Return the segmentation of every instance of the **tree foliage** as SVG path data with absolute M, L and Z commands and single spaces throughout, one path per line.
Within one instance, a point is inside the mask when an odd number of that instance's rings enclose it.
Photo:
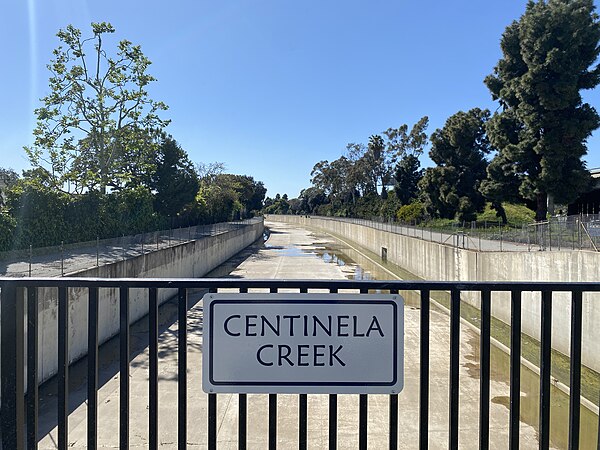
M 254 212 L 262 209 L 266 191 L 263 183 L 249 176 L 222 173 L 206 172 L 204 177 L 200 179 L 200 188 L 194 204 L 188 212 L 192 221 L 200 223 L 211 223 L 223 221 L 242 219 L 252 216 Z
M 199 186 L 199 179 L 194 167 L 187 154 L 171 136 L 164 136 L 158 151 L 155 170 L 149 179 L 149 186 L 154 192 L 154 208 L 156 212 L 168 217 L 173 217 L 183 210 L 185 206 L 193 202 L 198 192 Z
M 119 41 L 115 56 L 110 56 L 105 47 L 105 41 L 115 30 L 111 23 L 92 23 L 92 37 L 84 38 L 80 30 L 70 25 L 56 34 L 62 44 L 53 51 L 54 58 L 47 67 L 51 72 L 49 94 L 42 99 L 43 105 L 35 111 L 37 118 L 34 146 L 26 149 L 33 169 L 44 168 L 48 176 L 47 181 L 52 188 L 77 193 L 98 189 L 104 193 L 108 187 L 118 189 L 135 183 L 135 175 L 152 169 L 160 129 L 168 123 L 157 115 L 168 107 L 163 103 L 151 100 L 146 87 L 156 79 L 147 73 L 150 62 L 138 46 L 127 40 Z
M 13 170 L 9 168 L 4 168 L 0 167 L 0 210 L 5 204 L 5 198 L 8 192 L 17 182 L 19 178 L 18 174 Z
M 419 190 L 418 184 L 423 176 L 423 171 L 420 167 L 420 162 L 418 157 L 413 154 L 408 154 L 401 159 L 396 166 L 394 174 L 394 190 L 397 198 L 402 205 L 407 205 L 413 200 L 417 198 Z
M 492 145 L 498 149 L 497 162 L 491 165 L 488 175 L 490 182 L 484 185 L 487 194 L 497 199 L 503 191 L 513 197 L 515 183 L 520 196 L 537 201 L 537 220 L 545 219 L 547 211 L 547 195 L 562 203 L 568 203 L 587 188 L 590 179 L 582 158 L 587 153 L 586 140 L 600 124 L 600 119 L 595 109 L 582 101 L 580 90 L 595 88 L 600 81 L 600 67 L 595 63 L 599 54 L 600 24 L 592 0 L 529 1 L 522 17 L 507 27 L 501 39 L 502 58 L 485 81 L 494 99 L 499 101 L 502 111 L 496 114 L 488 124 L 488 133 Z
M 420 183 L 424 204 L 429 213 L 433 216 L 445 218 L 457 218 L 461 220 L 473 220 L 476 212 L 481 210 L 485 204 L 483 196 L 479 191 L 480 182 L 486 177 L 486 164 L 485 156 L 490 150 L 490 146 L 485 134 L 485 124 L 489 117 L 489 111 L 476 108 L 466 112 L 459 112 L 451 116 L 446 122 L 443 128 L 435 131 L 431 137 L 432 146 L 428 156 L 438 165 L 426 170 L 423 178 Z

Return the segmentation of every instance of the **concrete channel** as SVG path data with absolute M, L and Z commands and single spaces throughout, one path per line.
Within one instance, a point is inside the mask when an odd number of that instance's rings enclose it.
M 409 278 L 409 274 L 395 267 L 393 276 L 382 261 L 334 239 L 290 224 L 268 223 L 270 234 L 266 242 L 250 247 L 208 275 L 213 277 L 256 278 L 388 279 Z M 430 449 L 448 448 L 449 317 L 441 310 L 432 309 L 431 317 L 430 368 Z M 161 328 L 159 348 L 159 436 L 162 448 L 177 448 L 177 337 L 176 304 L 167 301 L 161 308 Z M 399 396 L 399 448 L 416 448 L 418 444 L 419 339 L 419 310 L 411 292 L 401 292 L 407 302 L 405 314 L 405 388 Z M 190 293 L 191 308 L 188 317 L 188 448 L 207 448 L 207 396 L 201 390 L 202 292 Z M 478 448 L 479 381 L 478 376 L 478 334 L 470 327 L 461 327 L 460 407 L 459 434 L 460 448 Z M 148 444 L 148 386 L 147 319 L 143 318 L 131 327 L 131 448 L 146 448 Z M 118 370 L 118 339 L 111 339 L 102 348 L 99 399 L 99 448 L 118 448 L 119 379 Z M 490 417 L 490 448 L 508 448 L 508 355 L 493 348 Z M 69 444 L 71 448 L 86 448 L 85 358 L 70 369 L 71 405 Z M 520 430 L 521 448 L 537 448 L 537 378 L 522 367 L 521 421 Z M 340 395 L 338 402 L 338 448 L 358 448 L 358 395 Z M 328 396 L 308 395 L 308 448 L 327 448 Z M 237 395 L 218 395 L 218 448 L 229 449 L 237 448 Z M 298 396 L 281 394 L 278 398 L 278 447 L 297 446 L 298 426 Z M 267 447 L 267 395 L 248 395 L 248 448 L 262 449 Z M 56 389 L 51 380 L 40 388 L 40 433 L 45 435 L 38 448 L 45 449 L 56 448 Z M 387 448 L 389 396 L 371 395 L 369 399 L 369 448 Z M 566 448 L 568 403 L 553 391 L 552 424 L 552 448 Z M 597 416 L 582 409 L 582 449 L 595 448 Z

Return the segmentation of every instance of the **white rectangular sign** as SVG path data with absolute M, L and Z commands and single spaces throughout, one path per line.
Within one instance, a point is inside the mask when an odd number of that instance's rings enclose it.
M 211 393 L 399 393 L 403 386 L 404 330 L 404 301 L 400 295 L 370 294 L 246 294 L 225 293 L 221 294 L 206 294 L 203 299 L 204 326 L 203 335 L 203 391 Z

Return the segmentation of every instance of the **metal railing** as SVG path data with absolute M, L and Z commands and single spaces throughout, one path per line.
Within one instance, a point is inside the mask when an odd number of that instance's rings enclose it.
M 600 215 L 584 215 L 553 217 L 546 221 L 516 226 L 503 225 L 499 222 L 466 222 L 443 226 L 428 222 L 414 221 L 409 223 L 392 221 L 381 217 L 376 217 L 371 219 L 318 216 L 305 216 L 311 218 L 352 223 L 388 232 L 471 250 L 484 251 L 549 251 L 582 250 L 600 251 Z
M 88 314 L 87 379 L 87 444 L 89 449 L 96 448 L 98 441 L 98 380 L 99 292 L 108 288 L 118 289 L 120 313 L 119 343 L 119 436 L 120 448 L 129 448 L 130 416 L 136 413 L 130 405 L 130 349 L 129 296 L 131 288 L 145 289 L 149 310 L 149 425 L 148 448 L 158 449 L 158 293 L 164 289 L 177 289 L 177 315 L 179 323 L 188 324 L 188 290 L 216 292 L 220 289 L 233 289 L 242 293 L 259 289 L 273 293 L 291 289 L 301 293 L 324 290 L 331 293 L 389 291 L 393 294 L 417 290 L 420 299 L 419 432 L 419 448 L 426 449 L 429 443 L 430 345 L 430 324 L 431 294 L 440 291 L 449 292 L 450 304 L 449 401 L 449 449 L 459 449 L 459 387 L 461 312 L 461 295 L 467 291 L 479 293 L 481 300 L 479 388 L 479 449 L 488 449 L 490 441 L 490 337 L 492 293 L 510 292 L 511 309 L 509 435 L 510 448 L 518 448 L 521 392 L 521 307 L 523 292 L 538 292 L 541 298 L 539 404 L 539 448 L 546 449 L 550 446 L 551 326 L 553 293 L 568 292 L 571 297 L 571 345 L 569 423 L 569 449 L 579 449 L 581 372 L 582 301 L 584 292 L 600 292 L 600 283 L 421 282 L 405 281 L 194 279 L 102 279 L 68 278 L 0 278 L 1 334 L 1 428 L 3 449 L 36 449 L 38 440 L 38 293 L 40 288 L 52 288 L 58 292 L 58 399 L 57 408 L 58 448 L 67 450 L 69 443 L 69 368 L 68 361 L 69 339 L 70 288 L 82 288 L 87 291 Z M 188 328 L 180 326 L 177 337 L 178 370 L 177 421 L 179 448 L 186 448 L 188 391 L 187 382 Z M 208 417 L 206 440 L 209 449 L 217 448 L 217 394 L 208 394 Z M 298 448 L 307 449 L 307 430 L 308 406 L 306 394 L 298 394 Z M 338 399 L 336 394 L 328 394 L 329 412 L 328 435 L 329 448 L 335 449 L 338 441 Z M 389 449 L 398 448 L 398 393 L 389 395 Z M 239 394 L 238 427 L 238 448 L 245 449 L 247 442 L 247 394 Z M 277 437 L 277 394 L 269 394 L 268 423 L 268 448 L 275 449 Z M 359 448 L 367 449 L 368 395 L 359 393 Z M 25 382 L 30 386 L 25 394 Z
M 85 242 L 79 242 L 49 247 L 33 248 L 4 252 L 0 252 L 0 275 L 15 277 L 48 276 L 63 276 L 77 271 L 112 263 L 189 242 L 231 231 L 262 221 L 262 216 L 251 219 L 163 230 Z

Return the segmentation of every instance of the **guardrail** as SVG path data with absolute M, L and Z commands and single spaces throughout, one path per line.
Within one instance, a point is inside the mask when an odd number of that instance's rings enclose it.
M 200 279 L 98 279 L 76 278 L 0 278 L 1 348 L 1 421 L 2 445 L 4 449 L 36 449 L 38 439 L 38 288 L 57 289 L 58 309 L 58 449 L 67 449 L 69 444 L 69 371 L 68 358 L 69 288 L 87 288 L 89 302 L 87 374 L 87 448 L 96 448 L 98 437 L 98 294 L 100 289 L 118 289 L 120 304 L 120 352 L 119 440 L 121 448 L 129 448 L 130 416 L 137 413 L 131 409 L 130 396 L 129 289 L 145 288 L 149 305 L 149 425 L 148 448 L 158 449 L 158 290 L 177 288 L 178 323 L 188 323 L 188 290 L 196 289 L 217 293 L 220 288 L 244 293 L 258 289 L 275 293 L 282 290 L 304 293 L 317 290 L 331 293 L 389 291 L 394 294 L 406 291 L 418 291 L 420 300 L 420 319 L 419 448 L 428 449 L 429 413 L 429 362 L 430 324 L 431 293 L 442 291 L 450 293 L 449 410 L 449 448 L 459 448 L 459 371 L 461 316 L 461 292 L 478 292 L 481 297 L 481 316 L 479 384 L 479 449 L 488 449 L 490 440 L 490 334 L 492 293 L 509 291 L 512 311 L 510 361 L 509 448 L 519 448 L 520 403 L 521 310 L 522 292 L 538 292 L 541 298 L 541 315 L 539 427 L 539 445 L 543 450 L 550 447 L 550 411 L 552 298 L 554 292 L 568 292 L 572 296 L 569 428 L 569 449 L 579 449 L 581 372 L 582 295 L 587 292 L 600 292 L 600 283 L 421 282 L 401 281 Z M 185 448 L 187 436 L 187 359 L 188 327 L 179 327 L 177 339 L 178 369 L 178 448 Z M 215 449 L 217 445 L 217 394 L 208 394 L 207 448 Z M 391 394 L 389 405 L 389 448 L 398 448 L 398 394 Z M 299 394 L 299 422 L 298 447 L 306 450 L 308 441 L 307 430 L 308 406 L 306 394 Z M 359 448 L 367 449 L 368 395 L 359 393 Z M 244 449 L 247 442 L 247 394 L 239 394 L 238 447 Z M 337 448 L 337 395 L 329 394 L 328 442 L 330 448 Z M 269 394 L 268 427 L 269 448 L 275 448 L 277 436 L 277 394 Z M 29 388 L 26 394 L 24 388 L 26 380 Z

